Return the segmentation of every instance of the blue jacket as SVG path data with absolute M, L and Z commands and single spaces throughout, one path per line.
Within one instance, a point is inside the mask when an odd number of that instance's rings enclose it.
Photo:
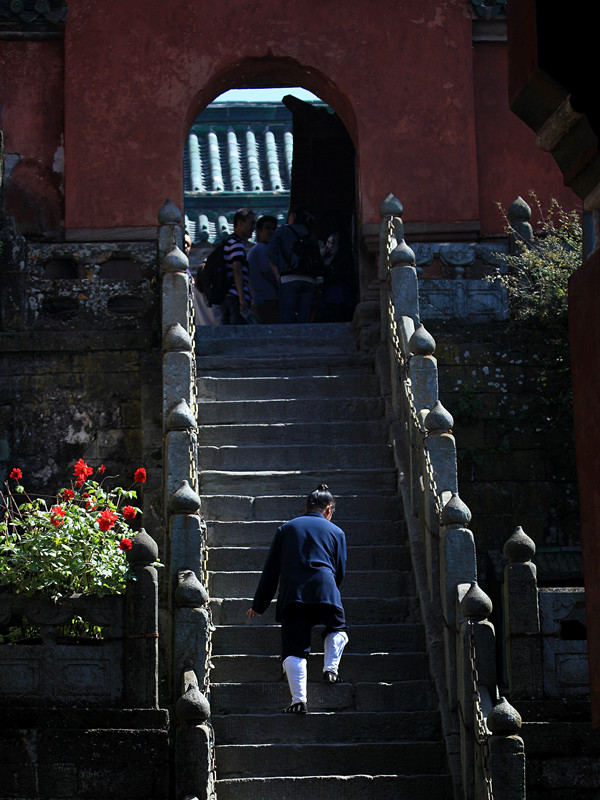
M 346 544 L 344 532 L 316 511 L 311 511 L 287 522 L 277 530 L 264 566 L 252 606 L 255 612 L 261 614 L 266 610 L 274 596 L 279 582 L 276 618 L 280 620 L 282 610 L 290 603 L 296 602 L 311 603 L 324 603 L 343 608 L 339 588 L 344 576 L 346 560 Z

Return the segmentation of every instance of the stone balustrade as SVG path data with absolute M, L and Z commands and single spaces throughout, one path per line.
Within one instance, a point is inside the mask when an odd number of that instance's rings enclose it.
M 475 540 L 469 528 L 471 513 L 459 497 L 455 438 L 452 433 L 453 417 L 440 403 L 435 341 L 422 323 L 419 301 L 419 283 L 415 256 L 404 240 L 401 203 L 390 193 L 381 204 L 379 275 L 381 287 L 382 331 L 382 339 L 388 342 L 389 363 L 380 364 L 380 372 L 387 375 L 392 436 L 402 482 L 416 581 L 429 642 L 430 664 L 438 692 L 450 766 L 458 796 L 471 800 L 525 797 L 525 759 L 519 715 L 497 691 L 495 630 L 488 619 L 492 603 L 478 585 Z
M 194 315 L 191 278 L 188 259 L 180 248 L 182 243 L 181 214 L 171 201 L 166 201 L 159 213 L 159 255 L 162 279 L 162 309 L 164 477 L 164 510 L 169 542 L 166 551 L 170 553 L 167 597 L 172 645 L 169 664 L 170 690 L 175 706 L 178 727 L 175 741 L 176 785 L 177 800 L 190 796 L 208 799 L 214 779 L 214 737 L 209 723 L 210 709 L 208 698 L 210 654 L 212 624 L 206 587 L 206 526 L 201 514 L 197 462 L 197 401 Z

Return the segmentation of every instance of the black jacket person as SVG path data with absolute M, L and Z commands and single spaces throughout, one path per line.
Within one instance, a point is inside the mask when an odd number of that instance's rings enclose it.
M 323 675 L 325 681 L 332 683 L 338 681 L 338 667 L 342 652 L 347 640 L 345 616 L 339 588 L 344 576 L 346 560 L 346 542 L 344 532 L 331 522 L 335 502 L 327 487 L 322 484 L 307 497 L 305 514 L 288 521 L 277 530 L 264 566 L 251 608 L 247 613 L 250 618 L 265 611 L 274 597 L 278 587 L 276 618 L 282 625 L 282 660 L 292 694 L 292 703 L 286 711 L 306 713 L 306 659 L 310 651 L 312 626 L 319 624 L 325 625 L 324 638 L 325 657 Z

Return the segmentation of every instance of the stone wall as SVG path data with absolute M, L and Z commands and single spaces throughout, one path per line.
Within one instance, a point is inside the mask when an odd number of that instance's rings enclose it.
M 159 300 L 157 243 L 52 244 L 28 244 L 8 227 L 4 227 L 1 260 L 2 297 L 0 308 L 0 483 L 15 465 L 22 470 L 27 491 L 53 495 L 72 478 L 72 464 L 81 457 L 94 467 L 104 463 L 110 476 L 119 476 L 120 485 L 130 486 L 135 468 L 144 466 L 148 473 L 145 497 L 161 495 L 150 490 L 162 484 Z M 143 524 L 154 533 L 162 527 L 160 509 L 145 501 Z
M 579 524 L 578 495 L 568 373 L 548 368 L 552 349 L 535 330 L 517 329 L 509 323 L 464 326 L 459 323 L 434 321 L 428 327 L 435 339 L 440 381 L 440 398 L 453 417 L 458 454 L 460 495 L 473 514 L 472 526 L 480 555 L 490 548 L 502 550 L 503 542 L 519 524 L 539 547 L 579 547 Z

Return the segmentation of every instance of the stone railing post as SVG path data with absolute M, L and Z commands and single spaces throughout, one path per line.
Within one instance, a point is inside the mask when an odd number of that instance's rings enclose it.
M 485 719 L 492 707 L 496 694 L 496 661 L 494 628 L 487 618 L 492 610 L 491 600 L 480 588 L 475 580 L 469 584 L 460 584 L 457 588 L 457 700 L 460 719 L 462 782 L 465 800 L 475 800 L 479 775 L 476 766 L 480 759 L 478 739 L 485 735 Z
M 507 214 L 510 226 L 509 241 L 511 252 L 518 252 L 519 246 L 528 246 L 532 244 L 534 240 L 534 236 L 532 227 L 530 223 L 531 215 L 531 207 L 524 201 L 522 197 L 518 196 L 509 207 Z
M 424 420 L 430 410 L 434 408 L 438 402 L 438 378 L 437 361 L 433 354 L 435 350 L 435 341 L 422 324 L 419 323 L 410 338 L 408 344 L 409 357 L 407 361 L 406 371 L 402 378 L 409 381 L 416 420 L 410 416 L 410 409 L 406 409 L 406 415 L 411 441 L 410 455 L 411 461 L 411 496 L 413 509 L 417 509 L 422 496 L 421 479 L 423 466 L 422 459 L 413 455 L 414 451 L 422 451 L 423 441 Z
M 471 511 L 459 497 L 458 493 L 453 493 L 449 501 L 444 505 L 440 517 L 441 528 L 439 545 L 440 551 L 439 559 L 440 565 L 440 600 L 444 626 L 444 641 L 446 684 L 449 708 L 454 711 L 457 707 L 456 622 L 456 589 L 461 583 L 470 585 L 476 580 L 477 572 L 475 543 L 473 534 L 468 527 L 471 520 Z
M 531 560 L 536 550 L 535 544 L 531 538 L 525 534 L 522 528 L 518 527 L 504 545 L 504 554 L 508 561 L 504 574 L 504 591 L 506 656 L 511 698 L 540 698 L 543 694 L 542 643 L 541 637 L 536 566 Z
M 212 728 L 207 722 L 210 715 L 210 708 L 205 696 L 200 690 L 197 678 L 193 670 L 185 670 L 182 676 L 182 693 L 175 705 L 175 715 L 177 724 L 175 742 L 175 800 L 183 800 L 187 798 L 197 798 L 197 800 L 207 800 L 214 796 L 215 773 L 213 756 L 214 750 L 214 736 Z
M 126 706 L 132 708 L 158 708 L 158 585 L 157 570 L 154 565 L 158 558 L 158 548 L 154 540 L 142 528 L 132 541 L 132 547 L 127 553 L 127 560 L 136 580 L 127 581 L 125 612 L 124 697 Z
M 525 752 L 523 739 L 518 735 L 522 724 L 521 716 L 508 702 L 504 697 L 500 697 L 498 702 L 488 714 L 486 722 L 491 735 L 488 740 L 490 768 L 494 800 L 525 800 L 526 794 Z M 482 800 L 486 800 L 486 795 L 481 793 Z
M 453 424 L 453 417 L 439 401 L 424 417 L 423 422 L 427 437 L 423 446 L 422 463 L 422 473 L 424 477 L 425 496 L 424 511 L 424 523 L 429 535 L 425 540 L 429 591 L 432 597 L 438 598 L 440 589 L 439 558 L 440 515 L 443 507 L 458 490 L 456 451 L 456 443 L 451 431 Z

